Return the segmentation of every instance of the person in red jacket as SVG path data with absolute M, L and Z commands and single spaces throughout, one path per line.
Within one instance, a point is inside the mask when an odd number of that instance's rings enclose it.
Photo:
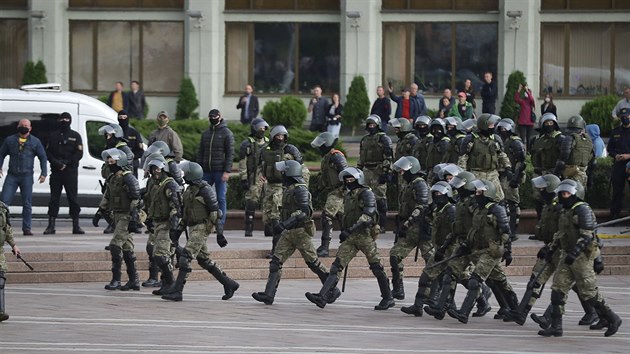
M 535 103 L 533 95 L 530 89 L 528 88 L 527 83 L 521 83 L 514 97 L 515 101 L 520 107 L 518 122 L 518 130 L 521 140 L 525 142 L 527 147 L 532 136 L 534 124 L 536 119 L 535 112 Z

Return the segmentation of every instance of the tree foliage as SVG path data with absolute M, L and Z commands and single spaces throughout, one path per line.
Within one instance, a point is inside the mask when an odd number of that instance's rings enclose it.
M 175 115 L 176 119 L 195 119 L 199 118 L 199 113 L 194 111 L 199 107 L 199 103 L 195 89 L 192 80 L 188 77 L 184 77 L 181 82 L 178 97 Z

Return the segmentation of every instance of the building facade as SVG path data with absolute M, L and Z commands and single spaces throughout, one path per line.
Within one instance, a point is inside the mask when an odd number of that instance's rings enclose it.
M 313 85 L 321 85 L 325 96 L 337 91 L 344 98 L 353 76 L 364 75 L 371 99 L 375 98 L 375 87 L 391 82 L 397 90 L 415 81 L 424 92 L 429 108 L 436 109 L 444 88 L 460 89 L 468 78 L 478 93 L 485 70 L 493 72 L 499 88 L 499 108 L 508 75 L 515 70 L 523 71 L 539 106 L 545 93 L 552 92 L 561 120 L 577 113 L 585 101 L 601 94 L 620 94 L 624 86 L 630 86 L 630 0 L 193 0 L 3 0 L 0 4 L 0 87 L 17 87 L 21 81 L 23 66 L 27 60 L 44 60 L 50 82 L 60 82 L 64 89 L 100 96 L 112 91 L 115 81 L 124 81 L 127 90 L 131 80 L 140 80 L 149 100 L 151 118 L 163 108 L 174 113 L 180 81 L 185 75 L 190 77 L 198 93 L 202 118 L 213 108 L 219 108 L 227 119 L 238 120 L 236 102 L 246 84 L 252 84 L 263 105 L 268 100 L 289 94 L 301 96 L 307 103 Z

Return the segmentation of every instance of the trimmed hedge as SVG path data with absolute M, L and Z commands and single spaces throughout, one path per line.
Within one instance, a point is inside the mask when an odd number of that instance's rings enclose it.
M 278 101 L 268 101 L 263 108 L 261 112 L 262 117 L 267 121 L 270 126 L 283 125 L 288 129 L 295 128 L 302 128 L 307 117 L 307 109 L 301 99 L 293 96 L 284 96 Z
M 601 132 L 601 136 L 605 137 L 610 135 L 611 130 L 615 128 L 618 125 L 619 121 L 612 118 L 611 113 L 619 100 L 619 97 L 613 95 L 601 96 L 587 102 L 581 107 L 580 114 L 588 124 L 595 124 L 599 125 Z

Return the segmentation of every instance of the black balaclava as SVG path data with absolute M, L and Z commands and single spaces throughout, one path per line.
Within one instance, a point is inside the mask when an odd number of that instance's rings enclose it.
M 263 139 L 265 135 L 265 130 L 259 130 L 255 132 L 254 136 L 259 139 Z
M 446 205 L 449 201 L 449 199 L 447 195 L 441 194 L 437 195 L 439 194 L 436 192 L 434 192 L 432 197 L 433 201 L 439 209 Z
M 436 129 L 432 129 L 431 132 L 434 137 L 434 140 L 437 141 L 441 140 L 444 136 L 443 130 L 440 128 L 434 128 Z
M 271 144 L 276 147 L 281 147 L 285 145 L 286 143 L 286 138 L 283 134 L 283 138 L 282 140 L 278 140 L 274 137 L 272 140 Z
M 541 198 L 545 203 L 545 204 L 549 205 L 552 204 L 553 201 L 557 195 L 556 193 L 550 193 L 548 192 L 544 189 L 543 188 L 540 192 Z
M 70 127 L 72 120 L 71 114 L 67 112 L 63 112 L 60 116 L 59 118 L 60 120 L 59 122 L 60 128 L 63 132 L 67 132 L 70 128 Z M 60 119 L 69 119 L 68 121 L 64 121 Z
M 117 140 L 114 134 L 105 134 L 106 143 L 106 147 L 109 149 L 109 148 L 113 148 L 116 146 Z
M 377 133 L 378 133 L 379 129 L 379 127 L 378 126 L 371 128 L 367 126 L 366 127 L 366 131 L 367 131 L 369 135 L 373 135 Z
M 121 170 L 121 167 L 116 163 L 112 164 L 109 164 L 108 166 L 110 170 L 111 173 L 115 173 L 120 170 Z
M 332 146 L 327 146 L 324 144 L 322 144 L 322 145 L 318 147 L 319 153 L 320 151 L 321 156 L 325 156 L 327 154 L 332 150 Z
M 416 130 L 421 138 L 424 137 L 429 134 L 429 127 L 426 125 L 422 125 L 421 127 L 417 127 Z
M 361 186 L 356 178 L 353 182 L 347 182 L 347 179 L 344 179 L 344 185 L 347 189 L 351 191 Z
M 470 196 L 474 193 L 473 192 L 467 189 L 463 186 L 459 188 L 458 187 L 457 191 L 460 198 L 465 198 Z
M 505 129 L 500 129 L 499 128 L 498 133 L 501 137 L 501 138 L 505 140 L 509 138 L 511 134 L 511 132 Z
M 417 174 L 414 174 L 409 171 L 405 171 L 402 176 L 403 176 L 403 179 L 408 183 L 412 182 L 415 179 L 416 175 Z
M 630 126 L 630 116 L 629 116 L 625 115 L 627 116 L 622 116 L 621 118 L 622 126 L 623 124 L 626 128 L 629 124 Z
M 542 130 L 543 134 L 549 134 L 555 131 L 556 130 L 554 125 L 543 125 Z
M 128 113 L 124 110 L 122 110 L 118 112 L 118 120 L 119 124 L 123 130 L 126 130 L 129 125 L 129 117 Z M 125 119 L 121 119 L 120 116 L 123 115 L 127 116 L 127 118 Z
M 454 137 L 457 133 L 458 132 L 456 128 L 456 126 L 451 126 L 452 128 L 450 129 L 448 128 L 449 126 L 447 126 L 447 135 L 450 137 Z
M 576 195 L 571 195 L 571 196 L 567 198 L 559 197 L 559 201 L 563 208 L 568 209 L 572 207 L 578 200 L 578 199 Z
M 483 194 L 479 195 L 475 195 L 475 199 L 479 207 L 484 207 L 489 201 L 490 203 L 490 199 L 488 198 Z

